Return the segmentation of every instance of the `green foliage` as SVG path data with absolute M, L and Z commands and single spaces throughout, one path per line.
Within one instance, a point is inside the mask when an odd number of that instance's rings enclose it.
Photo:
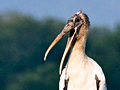
M 49 63 L 47 63 L 43 65 L 39 65 L 33 70 L 29 69 L 29 68 L 24 71 L 25 72 L 20 73 L 16 73 L 16 75 L 9 75 L 8 79 L 9 81 L 8 85 L 6 89 L 7 90 L 55 90 L 53 89 L 57 90 L 58 82 L 58 75 L 55 63 L 51 62 Z M 12 77 L 15 76 L 14 78 Z
M 44 54 L 45 52 L 52 41 L 64 27 L 65 23 L 59 20 L 58 20 L 51 18 L 44 19 L 39 21 L 30 16 L 20 15 L 22 14 L 16 13 L 8 13 L 6 14 L 0 15 L 0 90 L 57 90 L 59 85 L 59 76 L 58 74 L 60 59 L 64 50 L 65 44 L 66 44 L 67 36 L 66 36 L 61 40 L 58 43 L 50 52 L 47 58 L 47 62 L 43 62 Z M 104 72 L 106 77 L 107 81 L 108 90 L 117 90 L 119 89 L 120 77 L 119 78 L 120 72 L 120 23 L 118 23 L 112 32 L 111 30 L 110 32 L 109 28 L 105 27 L 91 27 L 88 38 L 86 46 L 86 52 L 88 56 L 89 56 L 98 62 L 103 69 Z

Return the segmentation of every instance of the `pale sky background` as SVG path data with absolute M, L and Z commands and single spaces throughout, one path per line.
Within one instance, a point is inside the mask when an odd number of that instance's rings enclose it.
M 106 25 L 110 27 L 111 28 L 115 26 L 117 22 L 120 22 L 120 0 L 0 0 L 0 12 L 1 14 L 6 12 L 10 10 L 11 11 L 17 11 L 22 13 L 25 14 L 31 15 L 37 19 L 41 19 L 46 17 L 48 16 L 52 16 L 62 20 L 65 21 L 75 13 L 81 10 L 89 16 L 91 24 L 91 26 L 97 25 L 98 26 L 106 26 Z

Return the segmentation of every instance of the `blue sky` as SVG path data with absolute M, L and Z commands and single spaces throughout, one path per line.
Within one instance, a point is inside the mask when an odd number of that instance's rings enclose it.
M 24 14 L 29 14 L 33 16 L 38 19 L 41 19 L 48 16 L 52 16 L 65 21 L 75 13 L 80 10 L 81 10 L 89 16 L 91 24 L 91 26 L 97 25 L 98 26 L 102 26 L 100 25 L 106 26 L 106 25 L 110 27 L 110 28 L 114 26 L 115 26 L 116 22 L 120 22 L 120 0 L 0 0 L 0 13 L 5 13 L 5 12 L 10 10 L 11 11 L 16 11 L 20 12 Z

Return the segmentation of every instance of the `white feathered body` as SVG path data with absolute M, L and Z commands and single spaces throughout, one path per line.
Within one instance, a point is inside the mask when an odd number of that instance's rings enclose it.
M 83 52 L 80 52 L 77 48 L 76 50 L 72 50 L 72 51 L 67 64 L 65 68 L 62 73 L 61 77 L 60 78 L 59 86 L 59 90 L 107 90 L 106 88 L 105 77 L 103 72 L 101 68 L 94 60 L 90 58 Z M 68 80 L 67 85 L 67 89 L 63 89 L 65 88 L 65 80 Z M 97 86 L 96 76 L 100 81 L 98 83 L 99 85 Z

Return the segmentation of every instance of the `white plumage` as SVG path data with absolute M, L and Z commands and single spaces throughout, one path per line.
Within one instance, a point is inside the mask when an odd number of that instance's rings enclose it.
M 60 79 L 59 86 L 59 90 L 107 90 L 106 85 L 105 77 L 103 72 L 100 66 L 92 59 L 88 57 L 85 53 L 85 45 L 89 29 L 89 25 L 90 25 L 89 19 L 86 14 L 85 14 L 81 12 L 78 12 L 72 16 L 68 21 L 68 22 L 65 27 L 64 27 L 62 31 L 56 38 L 50 46 L 47 51 L 45 55 L 44 61 L 45 60 L 48 53 L 51 49 L 63 36 L 69 32 L 70 32 L 70 35 L 69 35 L 67 44 L 61 61 L 60 68 L 60 72 L 61 74 L 62 65 L 65 57 L 67 53 L 71 46 L 71 51 L 67 64 L 63 70 Z
M 83 59 L 82 58 L 80 62 L 79 60 L 76 64 L 78 65 L 74 66 L 68 66 L 66 65 L 67 66 L 63 69 L 60 79 L 59 86 L 59 90 L 108 90 L 106 89 L 105 78 L 103 72 L 100 66 L 94 61 L 90 58 L 86 56 L 83 58 L 87 58 L 85 60 Z M 68 80 L 68 82 L 67 89 L 63 89 L 65 88 L 65 81 Z M 71 64 L 73 64 L 72 61 Z M 83 60 L 85 61 L 82 61 Z

